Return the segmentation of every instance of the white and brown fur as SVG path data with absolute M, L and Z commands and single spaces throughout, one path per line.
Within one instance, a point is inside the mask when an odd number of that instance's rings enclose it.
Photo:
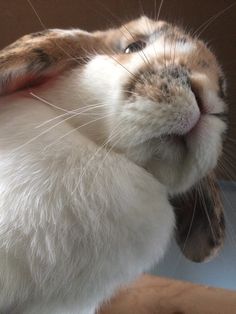
M 187 257 L 196 261 L 202 261 L 217 251 L 224 239 L 224 220 L 215 180 L 212 174 L 222 150 L 222 136 L 226 129 L 224 118 L 227 108 L 224 101 L 225 90 L 223 73 L 215 57 L 201 40 L 192 37 L 176 26 L 142 17 L 123 26 L 103 32 L 88 33 L 80 30 L 50 30 L 25 36 L 0 52 L 0 58 L 0 163 L 0 186 L 1 192 L 0 219 L 0 310 L 4 313 L 68 313 L 91 314 L 121 286 L 133 279 L 156 262 L 163 256 L 175 227 L 173 204 L 177 218 L 176 231 L 177 240 Z M 146 41 L 146 46 L 141 51 L 126 54 L 124 49 L 137 40 Z M 191 224 L 190 213 L 197 211 L 197 224 Z M 195 196 L 201 194 L 203 202 L 198 202 L 196 197 L 186 197 L 191 193 Z M 213 233 L 210 227 L 206 210 L 212 219 Z M 184 246 L 187 234 L 190 245 Z M 198 250 L 192 250 L 198 243 Z

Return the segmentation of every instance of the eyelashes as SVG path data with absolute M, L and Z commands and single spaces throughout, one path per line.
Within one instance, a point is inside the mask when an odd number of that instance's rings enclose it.
M 139 40 L 130 44 L 124 49 L 124 53 L 128 54 L 133 53 L 140 51 L 146 47 L 147 43 L 145 41 Z

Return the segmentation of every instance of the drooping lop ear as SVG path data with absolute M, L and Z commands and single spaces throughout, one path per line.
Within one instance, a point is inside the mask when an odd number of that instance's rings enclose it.
M 80 66 L 88 62 L 95 54 L 108 54 L 121 53 L 128 44 L 138 39 L 137 32 L 141 34 L 144 26 L 150 31 L 150 27 L 154 28 L 155 22 L 145 17 L 139 19 L 128 23 L 120 27 L 103 31 L 96 31 L 91 33 L 77 29 L 68 30 L 56 29 L 49 29 L 24 36 L 0 51 L 0 95 L 8 94 L 18 90 L 43 83 L 49 79 L 63 72 L 79 65 Z
M 42 83 L 62 72 L 79 65 L 82 65 L 88 61 L 93 54 L 100 53 L 106 53 L 108 50 L 107 44 L 103 39 L 102 34 L 106 32 L 101 32 L 98 35 L 82 31 L 77 29 L 69 30 L 51 29 L 24 36 L 4 49 L 0 51 L 0 95 L 11 93 L 17 90 Z
M 171 201 L 174 207 L 176 216 L 176 239 L 179 246 L 184 255 L 189 259 L 195 262 L 201 262 L 209 260 L 216 255 L 224 242 L 225 232 L 225 224 L 222 201 L 221 200 L 219 187 L 214 174 L 210 174 L 199 183 L 190 191 L 183 195 L 173 198 Z

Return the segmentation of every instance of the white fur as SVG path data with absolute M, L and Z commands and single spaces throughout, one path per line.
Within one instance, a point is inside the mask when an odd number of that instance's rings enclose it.
M 167 134 L 172 129 L 182 134 L 188 131 L 199 117 L 199 110 L 191 91 L 177 95 L 174 105 L 158 104 L 142 97 L 133 102 L 123 101 L 123 89 L 131 72 L 135 72 L 144 63 L 139 54 L 133 54 L 124 65 L 128 71 L 109 56 L 96 56 L 82 71 L 76 68 L 54 82 L 48 83 L 45 89 L 35 89 L 32 94 L 22 92 L 1 99 L 0 110 L 0 299 L 0 309 L 3 313 L 46 314 L 90 314 L 121 285 L 130 281 L 162 257 L 172 234 L 174 223 L 173 211 L 168 201 L 168 193 L 185 191 L 215 166 L 221 150 L 221 136 L 226 126 L 218 118 L 207 115 L 201 118 L 199 130 L 187 136 L 188 154 L 184 154 L 181 149 L 158 142 L 160 137 Z M 156 50 L 150 47 L 144 51 L 150 60 L 158 53 L 162 54 L 157 45 Z M 186 53 L 195 46 L 180 46 L 177 53 Z M 144 165 L 157 179 L 136 164 Z M 70 118 L 76 112 L 80 114 Z M 170 110 L 164 113 L 163 108 Z M 218 100 L 218 108 L 222 108 Z
M 16 305 L 15 313 L 59 313 L 58 308 L 67 306 L 64 313 L 89 313 L 88 307 L 94 308 L 103 300 L 109 297 L 119 285 L 130 280 L 149 267 L 163 255 L 173 228 L 173 213 L 168 202 L 165 188 L 147 173 L 121 156 L 114 153 L 107 155 L 105 149 L 96 154 L 97 146 L 87 138 L 73 131 L 63 141 L 63 145 L 57 139 L 73 129 L 65 122 L 39 136 L 42 130 L 36 126 L 57 115 L 46 105 L 36 100 L 11 96 L 1 100 L 0 179 L 1 202 L 0 207 L 0 283 L 2 288 L 0 295 L 0 307 L 3 312 Z M 25 299 L 25 304 L 17 307 Z

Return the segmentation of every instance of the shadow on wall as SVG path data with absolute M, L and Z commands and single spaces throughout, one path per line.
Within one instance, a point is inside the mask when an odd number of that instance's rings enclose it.
M 168 251 L 162 262 L 152 269 L 152 273 L 156 275 L 174 278 L 212 286 L 236 290 L 236 236 L 235 232 L 236 220 L 236 212 L 233 206 L 236 202 L 236 182 L 221 182 L 222 192 L 225 210 L 226 226 L 226 230 L 227 234 L 225 244 L 219 255 L 216 258 L 209 262 L 200 264 L 191 262 L 184 257 L 175 243 L 171 243 Z

